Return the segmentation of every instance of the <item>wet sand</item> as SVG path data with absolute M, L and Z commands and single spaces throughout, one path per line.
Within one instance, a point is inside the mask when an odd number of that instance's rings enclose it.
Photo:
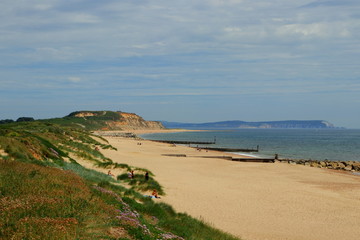
M 154 173 L 156 178 L 164 188 L 166 195 L 157 201 L 163 201 L 171 205 L 179 212 L 185 212 L 192 216 L 203 220 L 224 231 L 248 240 L 327 240 L 331 239 L 352 240 L 359 239 L 360 219 L 360 177 L 342 172 L 282 163 L 252 163 L 234 162 L 222 159 L 212 158 L 204 158 L 200 156 L 221 156 L 230 154 L 210 151 L 206 152 L 182 146 L 176 146 L 144 140 L 138 146 L 139 140 L 123 138 L 106 137 L 110 144 L 119 150 L 101 150 L 105 155 L 114 161 L 148 169 Z M 169 157 L 162 154 L 186 154 L 188 157 Z M 112 169 L 113 174 L 120 174 L 120 170 Z M 136 134 L 148 133 L 143 131 Z

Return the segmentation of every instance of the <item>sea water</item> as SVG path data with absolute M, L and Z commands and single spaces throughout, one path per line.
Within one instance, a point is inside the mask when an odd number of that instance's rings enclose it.
M 322 160 L 345 161 L 360 161 L 360 129 L 352 130 L 354 129 L 239 129 L 237 130 L 217 130 L 194 132 L 187 132 L 165 133 L 150 134 L 142 135 L 144 139 L 161 140 L 198 141 L 206 141 L 210 142 L 216 139 L 216 143 L 211 145 L 199 145 L 199 147 L 216 147 L 248 149 L 256 149 L 259 145 L 259 152 L 250 153 L 251 155 L 259 157 L 273 157 L 276 153 L 280 158 L 303 159 Z

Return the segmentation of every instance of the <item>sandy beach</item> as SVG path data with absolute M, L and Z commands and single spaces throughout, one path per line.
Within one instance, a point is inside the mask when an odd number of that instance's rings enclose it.
M 119 150 L 101 150 L 104 154 L 115 162 L 126 163 L 133 166 L 146 168 L 154 173 L 155 177 L 164 188 L 166 195 L 155 201 L 163 201 L 171 205 L 179 212 L 185 212 L 192 216 L 206 221 L 215 227 L 247 240 L 326 240 L 333 239 L 352 240 L 359 239 L 360 219 L 360 177 L 348 173 L 304 166 L 281 163 L 252 163 L 234 162 L 217 158 L 203 158 L 203 156 L 217 156 L 230 155 L 225 153 L 198 151 L 192 148 L 142 140 L 139 146 L 139 140 L 128 138 L 106 137 L 110 144 Z M 178 157 L 164 156 L 164 154 L 186 154 L 188 157 Z M 115 175 L 120 174 L 120 169 L 112 169 Z M 146 133 L 146 131 L 141 131 L 136 134 Z

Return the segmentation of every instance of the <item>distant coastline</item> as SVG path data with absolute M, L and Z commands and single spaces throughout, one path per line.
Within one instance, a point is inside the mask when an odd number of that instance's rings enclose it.
M 285 129 L 332 129 L 337 128 L 342 129 L 341 127 L 337 127 L 333 124 L 327 121 L 323 120 L 297 120 L 275 121 L 248 122 L 244 121 L 237 120 L 233 121 L 222 121 L 218 122 L 198 123 L 186 123 L 174 122 L 160 121 L 164 127 L 169 128 L 199 129 L 222 129 L 220 130 L 229 129 L 251 129 L 255 128 L 266 129 L 270 128 Z

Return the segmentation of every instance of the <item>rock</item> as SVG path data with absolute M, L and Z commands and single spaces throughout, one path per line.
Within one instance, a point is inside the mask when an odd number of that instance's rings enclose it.
M 332 169 L 338 169 L 338 163 L 336 162 L 330 162 L 330 165 Z
M 308 159 L 310 160 L 300 159 L 280 159 L 277 161 L 287 163 L 295 165 L 295 164 L 299 164 L 307 166 L 315 167 L 320 168 L 325 168 L 338 170 L 349 171 L 355 171 L 360 172 L 360 162 L 356 161 L 332 161 L 326 160 L 322 161 L 314 160 Z
M 352 171 L 353 169 L 353 165 L 347 165 L 344 169 L 347 171 Z
M 317 162 L 311 162 L 310 166 L 312 167 L 316 167 L 321 168 L 321 165 Z
M 346 165 L 342 162 L 338 163 L 338 169 L 345 169 Z
M 351 164 L 353 165 L 353 169 L 356 171 L 359 171 L 360 173 L 360 162 L 355 163 Z
M 305 161 L 301 159 L 299 160 L 297 160 L 297 164 L 301 164 L 304 165 L 305 163 Z

